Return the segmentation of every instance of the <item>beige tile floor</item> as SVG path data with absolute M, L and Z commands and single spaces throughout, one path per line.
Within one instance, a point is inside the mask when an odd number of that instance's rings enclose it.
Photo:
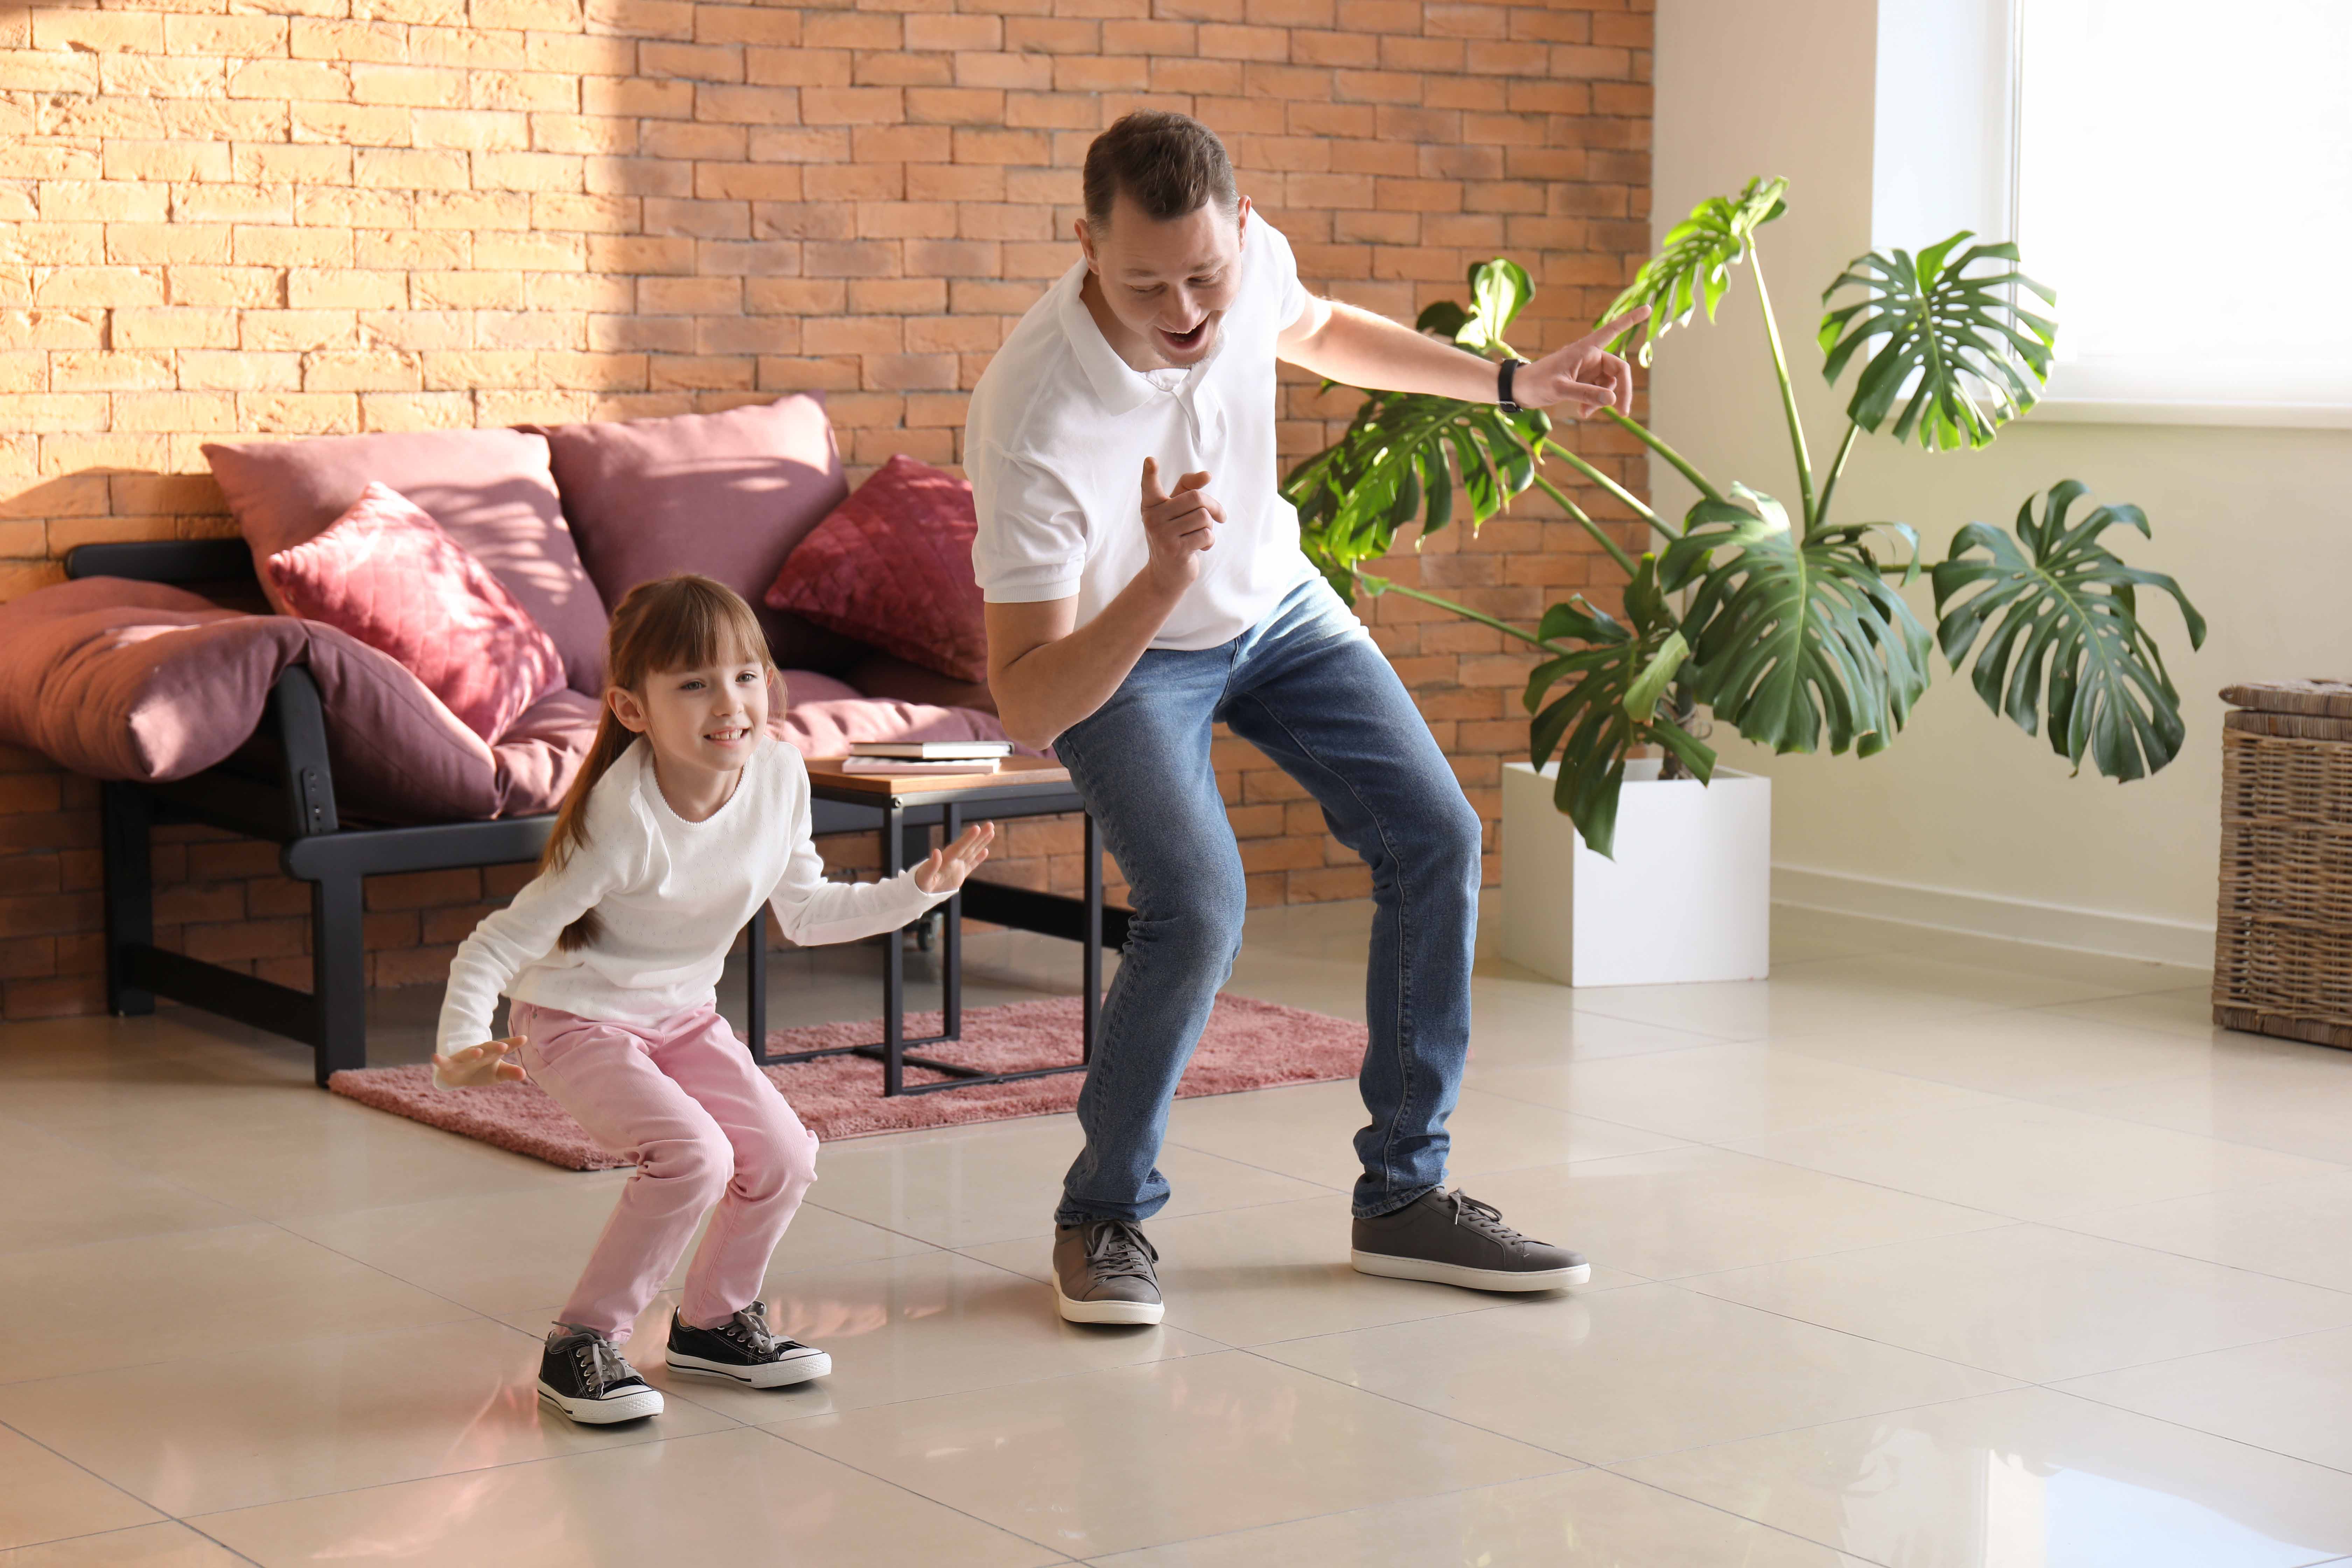
M 604 1565 L 1116 1563 L 1139 1568 L 1308 1563 L 1393 1568 L 2239 1568 L 2352 1563 L 2352 1055 L 2213 1032 L 2196 973 L 1781 910 L 1769 983 L 1571 992 L 1487 959 L 1454 1169 L 1470 1191 L 1594 1258 L 1591 1284 L 1549 1299 L 1500 1299 L 1356 1276 L 1346 1266 L 1350 1087 L 1306 1086 L 1180 1105 L 1165 1162 L 1177 1198 L 1153 1226 L 1171 1310 L 1160 1329 L 1082 1331 L 1054 1319 L 1043 1281 L 1055 1181 L 1077 1147 L 1066 1117 L 842 1142 L 824 1152 L 820 1184 L 766 1283 L 776 1314 L 835 1355 L 833 1378 L 773 1394 L 670 1383 L 668 1413 L 639 1427 L 582 1430 L 540 1412 L 530 1389 L 540 1333 L 622 1179 L 559 1172 L 318 1094 L 300 1053 L 192 1013 L 0 1026 L 0 1568 L 384 1563 L 541 1568 Z M 1334 905 L 1256 918 L 1234 989 L 1343 1015 L 1360 1010 L 1363 905 Z M 871 950 L 778 956 L 781 1007 L 808 1019 L 869 1016 Z M 1067 949 L 1003 934 L 974 938 L 968 963 L 974 1005 L 1071 987 Z M 437 999 L 416 990 L 375 999 L 376 1059 L 414 1058 Z

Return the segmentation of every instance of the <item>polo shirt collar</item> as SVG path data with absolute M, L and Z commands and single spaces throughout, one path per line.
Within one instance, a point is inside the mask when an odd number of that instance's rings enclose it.
M 1060 286 L 1059 321 L 1095 395 L 1107 412 L 1115 416 L 1134 411 L 1160 393 L 1142 374 L 1126 363 L 1108 342 L 1080 294 L 1087 273 L 1083 259 L 1066 275 Z M 1210 371 L 1227 346 L 1222 334 L 1208 357 L 1192 369 L 1174 395 L 1195 405 L 1197 417 L 1213 419 L 1219 402 L 1209 390 Z

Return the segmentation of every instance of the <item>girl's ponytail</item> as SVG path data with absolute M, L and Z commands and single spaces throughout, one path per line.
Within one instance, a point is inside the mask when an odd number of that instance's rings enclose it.
M 705 576 L 679 574 L 643 583 L 628 592 L 614 611 L 607 637 L 607 686 L 642 694 L 651 676 L 739 659 L 756 660 L 772 673 L 774 667 L 756 616 L 734 591 Z M 588 839 L 587 808 L 593 790 L 637 738 L 614 712 L 608 689 L 590 748 L 562 802 L 539 868 L 542 872 L 562 868 Z M 599 912 L 592 908 L 564 928 L 558 940 L 558 951 L 571 952 L 593 942 L 601 933 Z

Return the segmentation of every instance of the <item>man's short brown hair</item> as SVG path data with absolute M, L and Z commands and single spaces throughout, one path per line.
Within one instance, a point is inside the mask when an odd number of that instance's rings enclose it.
M 1087 221 L 1097 233 L 1107 225 L 1119 193 L 1124 193 L 1150 218 L 1161 222 L 1187 216 L 1213 200 L 1229 214 L 1238 211 L 1238 195 L 1231 164 L 1219 138 L 1202 122 L 1176 112 L 1140 110 L 1122 117 L 1091 143 L 1084 164 L 1083 191 Z

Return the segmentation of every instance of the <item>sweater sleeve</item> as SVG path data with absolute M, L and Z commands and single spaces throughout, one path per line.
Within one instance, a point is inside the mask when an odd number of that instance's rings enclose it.
M 837 883 L 825 880 L 824 865 L 813 844 L 812 816 L 804 766 L 796 753 L 791 753 L 790 765 L 797 773 L 790 819 L 791 848 L 783 874 L 769 900 L 785 937 L 801 946 L 844 942 L 902 928 L 952 895 L 950 891 L 926 893 L 916 885 L 912 870 L 877 883 Z
M 445 1003 L 438 1021 L 436 1051 L 445 1054 L 489 1040 L 492 1016 L 499 999 L 519 973 L 555 950 L 562 930 L 626 882 L 632 868 L 645 858 L 644 827 L 625 809 L 597 811 L 592 806 L 589 838 L 561 867 L 541 872 L 520 891 L 508 907 L 485 917 L 453 956 Z

